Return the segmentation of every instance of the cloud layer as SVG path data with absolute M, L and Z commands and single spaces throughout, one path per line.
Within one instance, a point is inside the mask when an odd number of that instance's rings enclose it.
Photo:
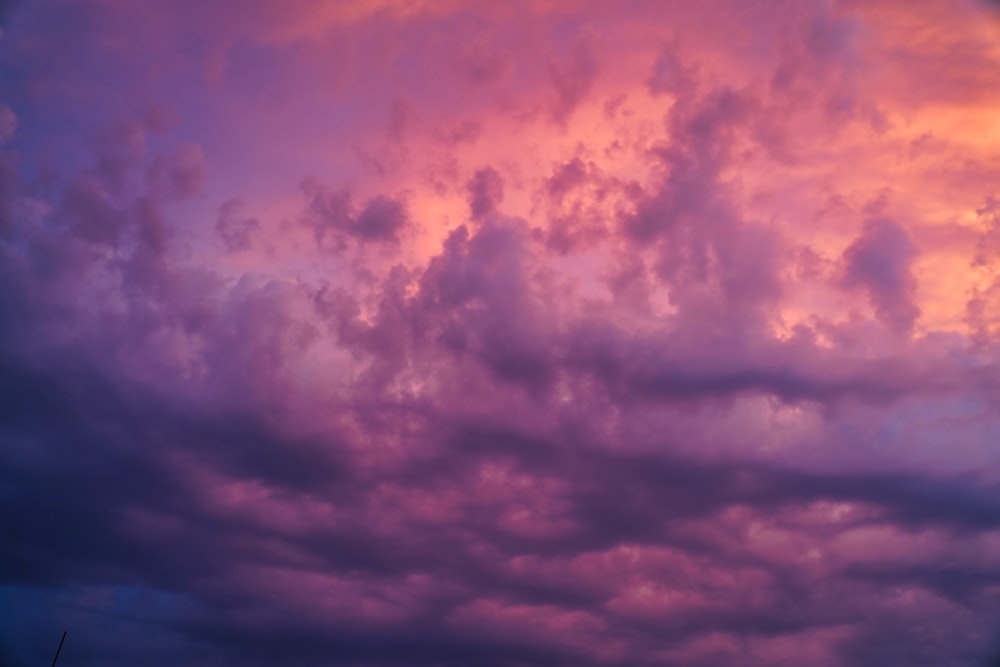
M 990 3 L 973 2 L 513 2 L 180 2 L 25 2 L 0 7 L 0 490 L 5 548 L 0 549 L 0 664 L 40 664 L 69 630 L 60 665 L 566 666 L 994 665 L 1000 652 L 1000 179 L 1000 31 Z

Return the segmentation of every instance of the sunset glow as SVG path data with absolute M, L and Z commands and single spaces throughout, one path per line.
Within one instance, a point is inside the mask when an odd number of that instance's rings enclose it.
M 59 666 L 633 667 L 987 667 L 1000 661 L 1000 5 L 984 0 L 142 0 L 0 0 L 0 643 L 0 665 L 45 665 L 66 630 Z

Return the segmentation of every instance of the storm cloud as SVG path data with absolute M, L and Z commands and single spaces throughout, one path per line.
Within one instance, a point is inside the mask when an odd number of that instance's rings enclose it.
M 847 3 L 524 2 L 515 11 L 473 3 L 323 2 L 85 3 L 0 2 L 0 493 L 4 546 L 0 551 L 0 663 L 42 665 L 68 630 L 59 665 L 575 666 L 991 665 L 1000 644 L 1000 361 L 995 122 L 997 51 L 984 3 Z

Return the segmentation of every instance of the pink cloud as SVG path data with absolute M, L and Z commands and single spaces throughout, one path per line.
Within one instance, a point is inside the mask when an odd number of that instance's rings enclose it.
M 1000 58 L 978 3 L 954 3 L 522 2 L 496 7 L 473 2 L 153 2 L 142 13 L 124 1 L 83 5 L 24 1 L 3 16 L 0 68 L 9 75 L 0 115 L 0 499 L 12 510 L 0 563 L 3 617 L 16 620 L 0 633 L 0 662 L 40 662 L 54 628 L 72 626 L 67 663 L 386 665 L 969 665 L 994 657 L 1000 544 L 996 404 L 1000 300 L 995 180 L 1000 153 L 991 76 Z

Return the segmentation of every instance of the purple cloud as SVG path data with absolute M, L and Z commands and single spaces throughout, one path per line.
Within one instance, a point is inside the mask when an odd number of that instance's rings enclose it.
M 867 222 L 862 233 L 844 252 L 844 284 L 849 287 L 860 287 L 867 291 L 880 321 L 894 331 L 907 332 L 911 330 L 920 310 L 914 302 L 916 285 L 911 269 L 911 264 L 918 254 L 917 249 L 904 228 L 894 221 L 886 219 L 875 219 Z
M 45 664 L 62 630 L 70 631 L 60 664 L 441 666 L 970 665 L 995 659 L 1000 575 L 996 322 L 996 208 L 981 180 L 938 179 L 954 163 L 992 165 L 987 132 L 973 142 L 947 118 L 983 124 L 979 106 L 923 107 L 905 87 L 917 44 L 892 5 L 811 3 L 800 10 L 759 5 L 528 3 L 517 11 L 472 3 L 246 3 L 152 3 L 142 12 L 116 0 L 88 6 L 23 2 L 4 24 L 0 67 L 13 81 L 0 109 L 0 566 L 0 664 Z M 921 6 L 905 10 L 924 40 L 974 24 Z M 831 110 L 831 100 L 850 100 L 852 111 L 884 106 L 891 131 Z M 933 129 L 945 149 L 900 158 L 900 147 Z M 948 91 L 961 76 L 935 56 Z M 908 196 L 865 205 L 889 185 Z

